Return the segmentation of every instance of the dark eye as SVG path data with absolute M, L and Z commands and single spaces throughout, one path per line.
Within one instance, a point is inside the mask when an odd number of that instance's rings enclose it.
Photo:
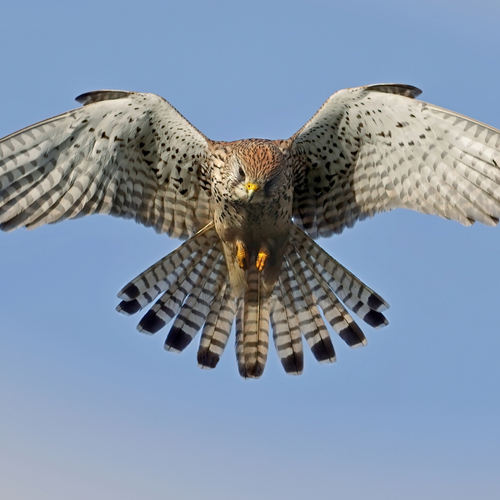
M 240 177 L 243 177 L 241 178 L 245 177 L 245 173 L 243 169 L 241 168 L 243 167 L 239 167 L 239 173 Z

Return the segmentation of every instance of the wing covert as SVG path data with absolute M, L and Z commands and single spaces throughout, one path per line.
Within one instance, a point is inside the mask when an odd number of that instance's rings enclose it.
M 405 85 L 382 84 L 342 90 L 331 96 L 310 121 L 292 137 L 291 149 L 295 159 L 295 184 L 294 221 L 314 237 L 331 235 L 351 226 L 357 221 L 381 212 L 400 207 L 437 215 L 469 225 L 476 220 L 489 225 L 497 224 L 500 216 L 500 131 L 464 116 L 415 99 L 420 92 L 417 88 Z
M 24 226 L 29 228 L 94 213 L 99 213 L 134 219 L 138 222 L 175 237 L 185 237 L 191 235 L 210 221 L 210 187 L 204 165 L 209 154 L 208 145 L 210 141 L 194 127 L 166 101 L 157 95 L 120 91 L 98 91 L 85 94 L 77 98 L 84 106 L 25 128 L 0 140 L 0 228 L 7 231 Z

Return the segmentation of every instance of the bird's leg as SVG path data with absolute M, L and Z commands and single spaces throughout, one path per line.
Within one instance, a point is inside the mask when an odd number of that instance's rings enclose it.
M 236 255 L 238 264 L 241 269 L 245 270 L 249 268 L 249 256 L 247 251 L 244 245 L 241 241 L 236 241 L 236 247 L 237 251 Z
M 261 272 L 264 268 L 266 263 L 269 256 L 269 252 L 266 248 L 262 247 L 261 248 L 258 253 L 256 261 L 256 267 L 259 272 Z

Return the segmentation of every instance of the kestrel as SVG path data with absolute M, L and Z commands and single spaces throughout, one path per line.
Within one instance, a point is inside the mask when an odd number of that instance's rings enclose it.
M 95 91 L 76 98 L 84 106 L 23 129 L 0 141 L 0 228 L 7 231 L 22 227 L 31 228 L 97 212 L 128 218 L 186 242 L 148 269 L 120 290 L 118 311 L 132 315 L 155 301 L 139 323 L 138 330 L 153 334 L 173 320 L 165 345 L 167 350 L 182 351 L 201 329 L 198 364 L 206 369 L 217 365 L 235 322 L 237 363 L 242 377 L 260 377 L 265 366 L 271 329 L 279 358 L 286 372 L 299 375 L 303 369 L 302 336 L 319 362 L 334 362 L 335 352 L 323 317 L 350 347 L 366 345 L 366 338 L 347 310 L 346 306 L 372 327 L 386 326 L 386 302 L 315 243 L 317 237 L 327 237 L 377 213 L 403 207 L 472 225 L 475 221 L 496 226 L 500 217 L 500 131 L 461 115 L 415 99 L 421 91 L 409 85 L 382 84 L 342 90 L 331 96 L 314 116 L 288 140 L 250 139 L 223 143 L 208 139 L 162 98 L 152 94 L 121 91 Z

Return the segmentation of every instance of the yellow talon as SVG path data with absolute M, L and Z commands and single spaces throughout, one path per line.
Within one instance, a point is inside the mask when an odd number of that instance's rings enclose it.
M 257 256 L 256 265 L 257 270 L 260 272 L 264 269 L 266 263 L 269 256 L 268 252 L 264 250 L 260 250 Z
M 241 242 L 237 241 L 236 244 L 237 252 L 236 256 L 238 264 L 240 268 L 245 270 L 249 267 L 248 264 L 248 255 L 246 250 L 244 246 Z

